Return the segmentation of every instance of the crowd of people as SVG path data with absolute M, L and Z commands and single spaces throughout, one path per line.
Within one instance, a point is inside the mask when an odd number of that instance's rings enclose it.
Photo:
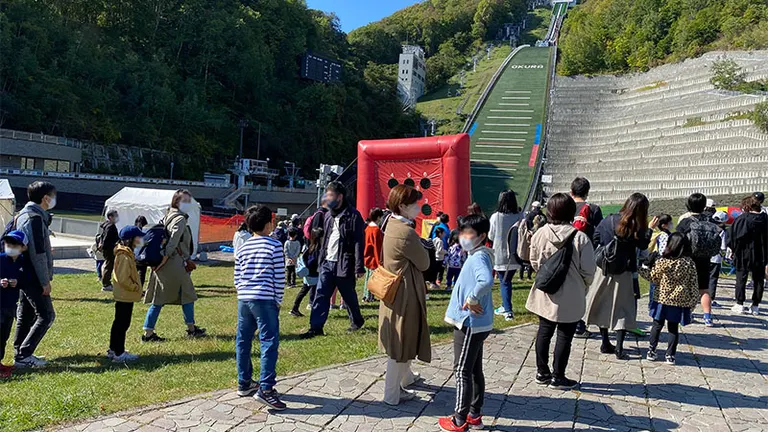
M 298 216 L 276 224 L 272 210 L 262 205 L 250 207 L 233 239 L 234 279 L 238 302 L 236 356 L 239 396 L 253 396 L 276 411 L 286 408 L 275 388 L 280 335 L 279 314 L 286 288 L 300 286 L 289 314 L 300 319 L 303 300 L 309 296 L 308 330 L 299 336 L 306 339 L 322 336 L 336 292 L 340 295 L 350 322 L 348 333 L 358 332 L 365 324 L 359 302 L 378 302 L 379 347 L 388 355 L 383 402 L 393 406 L 416 396 L 410 387 L 422 379 L 412 368 L 412 360 L 431 361 L 430 329 L 426 319 L 430 290 L 447 290 L 451 296 L 443 318 L 453 329 L 456 403 L 452 414 L 439 420 L 442 431 L 461 431 L 482 426 L 485 380 L 482 367 L 483 345 L 493 327 L 494 315 L 513 320 L 512 281 L 517 271 L 521 280 L 537 272 L 524 307 L 540 320 L 535 343 L 537 384 L 568 390 L 578 383 L 565 375 L 574 336 L 589 337 L 589 325 L 598 328 L 602 339 L 600 352 L 628 360 L 624 344 L 627 332 L 637 328 L 638 275 L 652 282 L 647 315 L 653 320 L 646 358 L 654 361 L 661 332 L 665 326 L 670 335 L 664 359 L 674 365 L 680 327 L 693 323 L 693 310 L 701 304 L 703 324 L 712 327 L 717 285 L 724 260 L 732 264 L 736 274 L 735 312 L 759 315 L 768 263 L 768 217 L 762 192 L 743 198 L 740 212 L 728 227 L 732 216 L 718 210 L 702 193 L 691 194 L 686 203 L 688 211 L 675 224 L 668 213 L 649 217 L 649 199 L 641 193 L 631 194 L 617 213 L 603 217 L 600 206 L 588 201 L 590 185 L 586 178 L 575 178 L 570 192 L 551 195 L 544 206 L 535 201 L 528 212 L 519 207 L 514 190 L 500 192 L 496 211 L 488 218 L 476 203 L 456 219 L 457 229 L 450 229 L 451 216 L 440 213 L 425 239 L 415 229 L 421 210 L 421 193 L 413 187 L 399 184 L 391 189 L 385 209 L 372 208 L 365 219 L 353 205 L 344 184 L 332 182 L 326 187 L 321 207 L 303 222 Z M 180 305 L 188 337 L 196 338 L 207 333 L 195 323 L 196 291 L 192 280 L 194 245 L 188 220 L 192 197 L 186 189 L 175 192 L 168 211 L 158 225 L 149 226 L 145 217 L 117 231 L 118 212 L 109 211 L 92 247 L 103 290 L 114 294 L 115 312 L 107 356 L 118 363 L 138 360 L 124 347 L 135 302 L 148 303 L 141 342 L 164 342 L 154 329 L 164 305 Z M 50 212 L 56 205 L 56 188 L 49 182 L 35 182 L 28 187 L 29 200 L 2 236 L 3 251 L 0 255 L 0 355 L 4 354 L 15 320 L 14 359 L 15 368 L 44 367 L 47 363 L 34 352 L 55 318 L 51 294 L 53 262 L 49 237 Z M 258 333 L 260 364 L 258 381 L 253 378 L 252 346 Z M 492 291 L 496 277 L 500 284 L 501 305 L 494 309 Z M 747 303 L 746 286 L 750 274 L 753 288 L 751 302 Z M 357 280 L 365 278 L 361 300 L 356 290 Z M 555 335 L 554 358 L 550 368 L 550 344 Z M 158 243 L 157 260 L 147 258 Z M 148 267 L 151 273 L 144 289 L 144 274 Z M 2 374 L 10 375 L 10 367 L 0 365 Z

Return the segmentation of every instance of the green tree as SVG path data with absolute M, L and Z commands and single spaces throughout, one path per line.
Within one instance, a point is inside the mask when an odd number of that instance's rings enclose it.
M 755 109 L 752 113 L 751 117 L 755 125 L 764 133 L 768 133 L 768 102 L 764 101 L 765 102 L 758 103 L 755 107 Z
M 735 90 L 746 81 L 746 74 L 734 60 L 730 59 L 723 59 L 713 62 L 711 69 L 713 76 L 710 81 L 715 87 L 715 88 L 727 90 Z

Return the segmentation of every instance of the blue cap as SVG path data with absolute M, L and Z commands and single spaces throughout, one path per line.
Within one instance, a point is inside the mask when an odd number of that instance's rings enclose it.
M 131 225 L 127 225 L 120 230 L 119 235 L 120 240 L 130 240 L 136 237 L 144 237 L 145 233 L 139 228 L 135 226 Z
M 2 237 L 2 241 L 11 240 L 16 243 L 19 243 L 23 245 L 27 245 L 26 235 L 20 230 L 14 230 Z

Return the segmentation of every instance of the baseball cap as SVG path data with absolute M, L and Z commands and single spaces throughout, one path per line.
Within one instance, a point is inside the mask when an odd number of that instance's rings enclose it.
M 120 240 L 128 240 L 132 239 L 136 237 L 144 237 L 145 233 L 139 228 L 135 226 L 131 225 L 127 225 L 120 230 L 119 235 Z
M 541 203 L 539 201 L 535 201 L 532 203 L 532 207 L 536 208 L 541 207 Z
M 729 215 L 724 211 L 717 211 L 713 216 L 713 218 L 716 222 L 720 223 L 724 223 L 729 219 Z
M 764 202 L 765 198 L 765 196 L 763 192 L 756 192 L 752 195 L 762 204 Z
M 706 202 L 706 207 L 714 207 L 716 204 L 714 200 L 712 199 L 707 199 Z
M 294 220 L 299 219 L 299 215 L 298 214 L 294 214 L 291 216 L 291 220 Z
M 22 231 L 18 230 L 14 230 L 2 237 L 2 241 L 10 240 L 16 243 L 21 243 L 19 244 L 27 245 L 27 240 L 25 235 Z

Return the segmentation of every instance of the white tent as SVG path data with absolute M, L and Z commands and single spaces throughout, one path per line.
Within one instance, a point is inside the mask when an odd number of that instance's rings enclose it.
M 118 230 L 127 225 L 133 224 L 136 218 L 141 215 L 145 216 L 150 226 L 159 223 L 168 211 L 175 190 L 152 189 L 125 187 L 106 200 L 104 213 L 114 209 L 118 211 L 119 215 Z M 188 222 L 193 235 L 195 250 L 198 249 L 199 242 L 200 220 L 201 208 L 198 202 L 192 198 L 193 209 L 189 214 Z
M 8 222 L 10 222 L 14 215 L 15 211 L 15 197 L 9 182 L 7 179 L 0 179 L 0 220 L 2 223 L 0 229 L 4 229 Z

